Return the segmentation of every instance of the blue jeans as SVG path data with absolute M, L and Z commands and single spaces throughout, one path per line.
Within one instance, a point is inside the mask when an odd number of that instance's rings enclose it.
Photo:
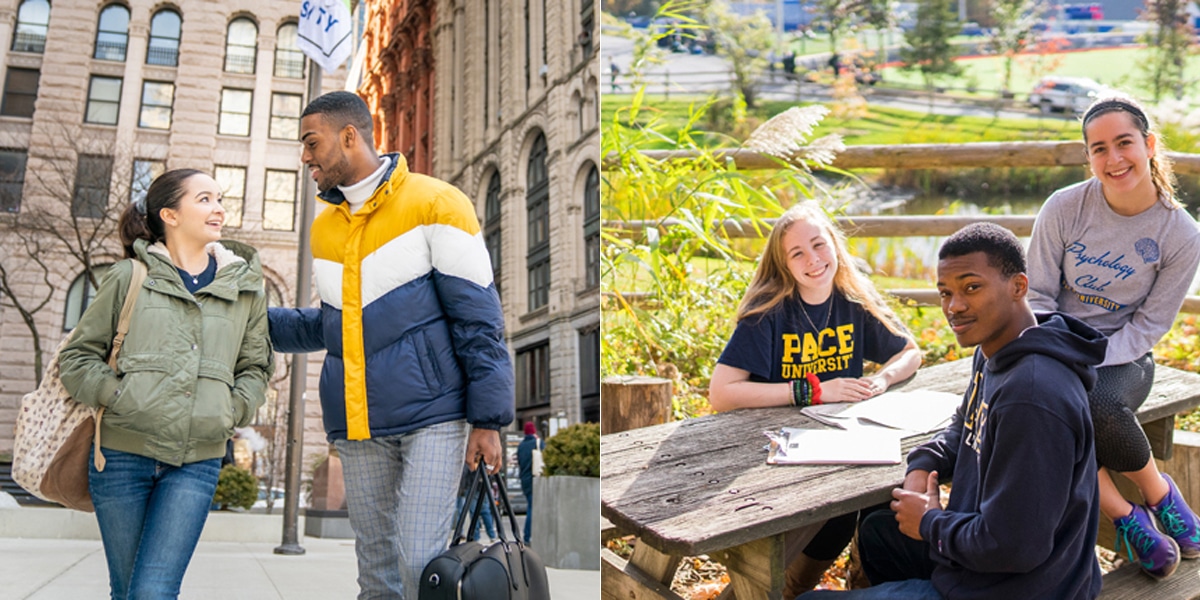
M 89 459 L 89 490 L 93 501 L 109 571 L 112 600 L 132 600 L 176 598 L 180 591 L 182 580 L 203 529 L 217 484 L 221 462 L 219 458 L 174 467 L 140 455 L 105 449 L 106 469 L 101 473 Z
M 526 491 L 522 489 L 526 502 L 526 507 L 524 529 L 524 542 L 526 545 L 530 544 L 531 534 L 532 508 L 532 489 Z
M 449 545 L 469 427 L 464 419 L 432 425 L 407 433 L 355 441 L 340 439 L 334 442 L 342 461 L 349 519 L 356 538 L 355 548 L 358 566 L 359 600 L 416 598 L 418 580 L 425 566 Z
M 480 521 L 476 523 L 475 531 L 466 531 L 464 534 L 468 540 L 474 541 L 478 539 L 481 532 L 481 526 L 487 530 L 489 536 L 493 538 L 497 537 L 494 520 L 491 512 L 487 505 L 487 500 L 485 499 Z M 457 500 L 457 509 L 455 515 L 455 523 L 460 513 L 464 510 L 465 498 L 460 495 Z M 472 516 L 469 512 L 464 522 L 464 529 L 469 529 Z M 467 509 L 472 510 L 473 506 Z
M 797 600 L 818 600 L 822 599 L 837 600 L 940 600 L 944 599 L 929 580 L 913 579 L 911 580 L 885 583 L 865 589 L 842 592 L 825 590 L 813 591 L 799 596 Z

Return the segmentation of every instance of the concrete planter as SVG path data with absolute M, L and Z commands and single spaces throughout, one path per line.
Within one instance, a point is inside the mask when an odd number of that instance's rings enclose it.
M 600 478 L 568 476 L 534 477 L 531 534 L 531 545 L 548 567 L 562 569 L 576 569 L 599 570 L 601 549 L 599 526 L 600 500 Z

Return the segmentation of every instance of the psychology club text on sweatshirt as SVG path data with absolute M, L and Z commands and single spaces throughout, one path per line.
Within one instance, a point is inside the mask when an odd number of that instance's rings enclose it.
M 1038 212 L 1028 253 L 1029 303 L 1037 311 L 1060 311 L 1079 318 L 1109 337 L 1107 355 L 1101 366 L 1125 364 L 1145 355 L 1171 327 L 1194 278 L 1200 258 L 1200 230 L 1185 208 L 1170 209 L 1160 201 L 1138 215 L 1127 217 L 1115 213 L 1105 200 L 1100 182 L 1094 178 L 1056 191 Z
M 1007 598 L 1071 600 L 1097 597 L 1102 576 L 1094 556 L 1098 497 L 1092 426 L 1086 394 L 1095 382 L 1095 367 L 1105 356 L 1106 341 L 1102 334 L 1067 314 L 1038 314 L 1039 326 L 1028 329 L 989 358 L 976 351 L 972 381 L 949 427 L 908 455 L 908 470 L 938 471 L 941 479 L 954 479 L 947 509 L 927 512 L 920 523 L 920 534 L 930 545 L 931 558 L 937 563 L 931 582 L 944 597 L 960 599 Z

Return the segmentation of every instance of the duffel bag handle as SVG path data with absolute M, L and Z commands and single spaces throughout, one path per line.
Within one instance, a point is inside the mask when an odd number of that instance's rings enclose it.
M 476 530 L 485 498 L 487 499 L 488 509 L 492 512 L 498 536 L 501 541 L 506 541 L 503 529 L 503 514 L 508 514 L 513 542 L 523 546 L 523 542 L 517 533 L 520 529 L 509 501 L 500 473 L 495 474 L 499 499 L 492 494 L 492 476 L 486 475 L 486 465 L 481 462 L 478 468 L 473 472 L 471 484 L 464 499 L 463 509 L 458 516 L 453 533 L 452 546 L 467 541 L 462 527 L 466 521 L 467 510 L 471 510 L 472 516 L 467 533 Z
M 502 505 L 503 512 L 507 513 L 510 521 L 512 535 L 516 543 L 523 545 L 521 537 L 518 533 L 520 529 L 516 520 L 507 495 L 506 489 L 498 472 L 497 476 L 497 489 L 499 493 L 499 500 Z M 501 519 L 499 515 L 496 515 L 496 521 L 498 534 L 502 529 L 500 523 Z M 528 510 L 525 518 L 529 518 Z M 490 495 L 490 485 L 488 491 Z
M 453 532 L 451 546 L 456 545 L 466 541 L 463 531 L 463 526 L 469 511 L 473 514 L 468 531 L 474 531 L 478 523 L 480 507 L 482 496 L 476 497 L 476 491 L 480 483 L 480 477 L 486 467 L 482 460 L 475 471 L 471 471 L 471 482 L 464 498 L 463 507 L 458 516 Z

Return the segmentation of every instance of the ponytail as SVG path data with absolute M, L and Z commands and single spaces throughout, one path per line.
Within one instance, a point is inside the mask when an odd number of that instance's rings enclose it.
M 150 243 L 165 242 L 165 225 L 161 216 L 162 209 L 177 209 L 184 192 L 184 182 L 191 176 L 204 173 L 195 169 L 177 169 L 164 172 L 151 183 L 143 198 L 130 204 L 120 218 L 118 228 L 127 258 L 132 258 L 136 256 L 133 249 L 134 243 L 141 238 Z
M 144 200 L 134 203 L 130 203 L 120 217 L 118 223 L 118 230 L 125 253 L 126 258 L 136 258 L 133 247 L 136 240 L 143 239 L 153 243 L 160 240 L 151 231 L 147 218 L 139 209 L 139 203 L 144 210 Z

